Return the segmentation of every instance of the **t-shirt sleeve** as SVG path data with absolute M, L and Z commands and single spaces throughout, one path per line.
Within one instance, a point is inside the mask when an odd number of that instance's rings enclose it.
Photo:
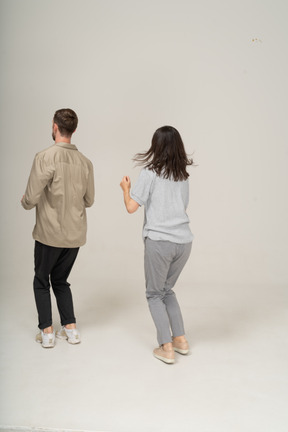
M 133 187 L 130 194 L 131 198 L 135 201 L 141 206 L 146 204 L 149 197 L 151 188 L 153 181 L 154 175 L 153 171 L 144 168 L 144 169 L 141 170 L 139 177 L 136 183 Z

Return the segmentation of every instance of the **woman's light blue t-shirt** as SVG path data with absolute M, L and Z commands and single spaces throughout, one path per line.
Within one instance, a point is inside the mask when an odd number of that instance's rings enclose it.
M 190 242 L 194 239 L 189 226 L 189 219 L 186 211 L 189 200 L 189 183 L 188 179 L 184 181 L 175 181 L 158 176 L 155 172 L 146 168 L 143 168 L 137 181 L 131 191 L 131 198 L 137 202 L 140 206 L 144 206 L 145 210 L 143 230 L 143 238 L 149 237 L 152 240 L 163 240 L 181 244 Z

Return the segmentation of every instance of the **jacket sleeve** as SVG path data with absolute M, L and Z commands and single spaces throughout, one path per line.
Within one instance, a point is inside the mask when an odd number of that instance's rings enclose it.
M 93 205 L 94 201 L 95 190 L 94 187 L 94 179 L 93 166 L 91 162 L 89 164 L 89 170 L 87 187 L 86 192 L 84 196 L 84 199 L 85 207 L 90 207 Z
M 37 154 L 34 159 L 32 167 L 28 181 L 26 189 L 25 194 L 22 199 L 21 203 L 25 210 L 29 210 L 36 206 L 39 201 L 44 189 L 48 183 L 53 177 L 54 173 L 53 167 L 45 161 L 44 157 Z

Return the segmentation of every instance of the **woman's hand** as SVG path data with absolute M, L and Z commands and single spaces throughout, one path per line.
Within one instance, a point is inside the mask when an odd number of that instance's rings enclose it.
M 130 180 L 129 176 L 124 176 L 121 181 L 120 185 L 123 191 L 124 201 L 128 213 L 133 213 L 139 208 L 139 204 L 130 197 L 131 180 Z
M 131 181 L 129 177 L 130 176 L 124 176 L 120 184 L 121 187 L 124 192 L 126 191 L 130 191 L 131 185 Z

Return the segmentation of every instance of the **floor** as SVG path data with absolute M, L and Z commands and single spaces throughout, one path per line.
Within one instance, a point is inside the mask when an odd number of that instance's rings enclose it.
M 119 285 L 99 280 L 93 288 L 83 296 L 78 290 L 73 291 L 82 343 L 77 346 L 69 345 L 66 341 L 58 340 L 55 349 L 44 349 L 33 340 L 37 331 L 35 324 L 36 316 L 30 287 L 24 286 L 8 293 L 2 290 L 1 312 L 1 391 L 0 426 L 1 431 L 62 430 L 117 432 L 193 432 L 286 432 L 288 428 L 287 398 L 288 394 L 287 286 L 188 286 L 180 282 L 177 288 L 178 298 L 182 308 L 188 338 L 191 345 L 191 354 L 187 356 L 178 355 L 175 365 L 167 365 L 151 356 L 156 343 L 155 333 L 143 293 L 135 289 L 135 281 L 128 280 L 124 283 L 126 296 L 120 295 Z M 55 327 L 59 326 L 54 302 Z M 73 284 L 84 284 L 74 276 Z M 18 322 L 15 326 L 15 314 Z

